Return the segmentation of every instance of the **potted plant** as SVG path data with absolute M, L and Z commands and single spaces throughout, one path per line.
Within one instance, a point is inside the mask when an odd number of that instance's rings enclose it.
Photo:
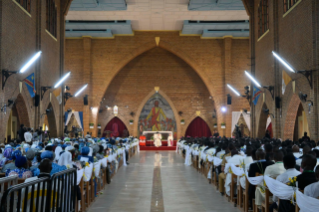
M 94 123 L 89 123 L 89 128 L 92 129 L 94 128 Z
M 98 124 L 97 127 L 99 129 L 101 129 L 101 124 Z
M 226 128 L 226 124 L 225 123 L 221 123 L 221 129 L 225 129 Z
M 181 124 L 184 125 L 185 124 L 185 120 L 183 119 L 181 119 Z
M 133 120 L 129 120 L 129 124 L 132 125 L 133 125 Z
M 217 123 L 214 123 L 214 128 L 217 128 Z

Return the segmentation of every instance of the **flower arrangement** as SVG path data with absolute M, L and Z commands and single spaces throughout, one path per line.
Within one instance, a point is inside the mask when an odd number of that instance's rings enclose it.
M 217 123 L 214 123 L 214 128 L 217 128 Z
M 99 129 L 101 129 L 101 124 L 98 124 L 97 127 Z
M 130 125 L 132 125 L 133 124 L 133 120 L 129 120 Z
M 185 120 L 183 119 L 181 119 L 181 123 L 182 125 L 185 124 Z
M 289 182 L 286 184 L 289 186 L 296 187 L 297 177 L 296 176 L 292 178 L 289 178 Z M 296 194 L 294 191 L 294 197 L 291 201 L 290 200 L 291 204 L 295 204 L 293 203 L 296 202 Z
M 221 129 L 225 129 L 226 128 L 226 124 L 225 123 L 221 123 Z
M 89 123 L 89 128 L 92 129 L 94 128 L 94 123 Z

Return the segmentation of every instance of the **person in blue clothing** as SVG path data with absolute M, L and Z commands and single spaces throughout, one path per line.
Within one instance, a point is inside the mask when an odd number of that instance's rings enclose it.
M 66 170 L 68 168 L 65 166 L 61 166 L 55 163 L 53 163 L 54 157 L 54 155 L 52 151 L 45 150 L 45 151 L 41 153 L 41 158 L 42 160 L 46 158 L 52 161 L 52 169 L 50 173 L 51 176 L 56 173 L 62 171 Z M 38 176 L 40 173 L 40 171 L 37 167 L 37 169 L 33 171 L 34 176 Z
M 93 157 L 91 156 L 89 156 L 90 148 L 85 146 L 85 148 L 84 146 L 81 150 L 81 155 L 78 156 L 78 160 L 83 161 L 85 161 L 93 163 L 94 161 Z

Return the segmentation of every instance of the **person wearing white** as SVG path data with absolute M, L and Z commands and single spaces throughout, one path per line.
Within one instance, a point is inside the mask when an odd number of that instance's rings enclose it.
M 162 141 L 161 143 L 162 135 L 161 134 L 157 132 L 158 133 L 154 134 L 154 146 L 158 147 L 162 146 Z
M 276 163 L 267 167 L 265 170 L 264 175 L 272 178 L 276 178 L 279 175 L 285 172 L 287 170 L 284 168 L 283 161 L 283 152 L 279 150 L 274 153 L 274 158 Z M 260 206 L 265 199 L 264 185 L 262 184 L 256 188 L 255 195 L 255 205 Z
M 173 146 L 173 138 L 172 134 L 170 134 L 167 139 L 168 145 L 169 146 Z
M 65 151 L 60 157 L 58 163 L 58 165 L 62 166 L 66 166 L 68 168 L 72 168 L 72 163 L 73 165 L 72 159 L 72 155 L 69 151 Z
M 252 153 L 252 149 L 253 150 L 251 146 L 250 146 L 246 148 L 246 152 L 247 156 L 242 160 L 241 165 L 242 163 L 242 168 L 248 171 L 250 166 L 250 164 L 254 162 L 252 156 L 251 157 Z M 245 189 L 246 183 L 246 177 L 244 176 L 242 177 L 240 177 L 239 181 L 241 186 L 242 186 L 243 189 Z
M 32 140 L 32 136 L 31 132 L 28 131 L 24 133 L 24 137 L 26 142 L 31 142 Z

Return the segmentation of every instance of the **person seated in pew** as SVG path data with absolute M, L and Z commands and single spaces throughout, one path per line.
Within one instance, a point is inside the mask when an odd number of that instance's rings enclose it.
M 319 198 L 319 182 L 314 182 L 316 183 L 313 183 L 305 187 L 304 192 L 305 195 L 315 198 Z M 318 165 L 315 170 L 315 174 L 318 181 L 319 181 L 319 165 Z
M 262 174 L 264 173 L 266 168 L 270 165 L 274 164 L 274 162 L 270 161 L 266 161 L 265 157 L 266 155 L 264 150 L 260 148 L 256 151 L 256 157 L 257 161 L 256 162 L 251 164 L 249 169 L 248 176 L 249 177 L 256 177 L 256 175 L 257 173 Z M 255 185 L 251 185 L 250 183 L 248 193 L 249 197 L 250 205 L 252 205 L 252 201 L 255 197 Z
M 278 176 L 277 176 L 276 180 L 286 184 L 287 183 L 289 182 L 289 178 L 290 179 L 297 176 L 301 174 L 302 173 L 295 169 L 295 165 L 296 163 L 294 154 L 290 153 L 290 154 L 285 155 L 283 159 L 283 163 L 286 170 L 286 171 Z M 269 207 L 269 211 L 272 212 L 275 210 L 273 209 L 278 209 L 278 198 L 275 196 L 273 196 L 273 202 L 271 206 Z
M 221 164 L 221 172 L 218 177 L 219 189 L 220 192 L 222 196 L 224 195 L 225 191 L 225 182 L 226 176 L 224 172 L 225 165 L 228 158 L 231 157 L 231 152 L 235 147 L 233 143 L 230 143 L 228 146 L 228 150 L 226 152 L 230 151 L 228 152 L 230 153 L 228 153 L 223 156 L 223 160 Z
M 51 176 L 56 173 L 62 171 L 66 170 L 67 169 L 66 166 L 61 166 L 55 163 L 53 163 L 53 161 L 55 157 L 53 152 L 51 151 L 45 150 L 45 151 L 41 153 L 41 158 L 42 160 L 47 158 L 48 159 L 52 161 L 52 168 L 51 173 L 50 171 Z M 38 167 L 37 169 L 33 171 L 33 173 L 36 177 L 37 176 L 40 174 L 40 171 Z
M 264 173 L 264 176 L 268 176 L 272 178 L 276 178 L 279 175 L 285 172 L 286 170 L 283 163 L 283 159 L 284 155 L 282 151 L 281 150 L 277 150 L 273 155 L 274 155 L 275 164 L 267 166 Z M 261 208 L 261 205 L 264 200 L 265 202 L 265 189 L 264 185 L 262 184 L 257 187 L 255 191 L 255 206 L 256 204 L 258 208 Z M 268 200 L 266 200 L 266 201 L 270 201 Z
M 8 169 L 12 170 L 18 168 L 15 165 L 16 156 L 22 156 L 22 152 L 20 150 L 16 150 L 11 152 L 11 156 L 9 160 L 7 160 L 5 165 L 3 167 L 1 171 L 2 173 L 6 173 Z
M 89 162 L 93 163 L 94 161 L 93 157 L 91 156 L 89 156 L 90 150 L 90 148 L 85 146 L 85 148 L 84 146 L 81 150 L 81 155 L 78 156 L 78 160 L 82 161 Z
M 311 151 L 311 147 L 309 145 L 305 144 L 303 147 L 302 151 L 303 151 L 302 157 L 301 155 L 296 161 L 296 169 L 300 171 L 303 171 L 299 168 L 301 168 L 301 164 L 303 156 L 307 154 Z
M 305 187 L 313 183 L 317 182 L 316 176 L 313 170 L 314 170 L 315 167 L 317 162 L 316 157 L 310 154 L 307 154 L 302 156 L 301 169 L 303 170 L 302 174 L 298 175 L 296 180 L 298 184 L 298 189 L 303 190 L 305 189 Z M 289 200 L 280 200 L 280 205 L 279 203 L 278 211 L 283 212 L 294 212 L 295 210 L 295 205 L 291 204 Z
M 6 172 L 6 177 L 9 176 L 13 176 L 17 175 L 19 179 L 20 178 L 24 179 L 32 177 L 32 172 L 28 169 L 27 165 L 27 161 L 26 157 L 18 155 L 16 156 L 15 157 L 15 164 L 16 168 L 14 169 L 7 169 Z
M 49 159 L 46 158 L 44 159 L 40 162 L 38 167 L 39 169 L 39 175 L 37 176 L 32 177 L 25 180 L 25 183 L 28 182 L 35 180 L 42 177 L 49 177 L 51 176 L 50 173 L 52 170 L 52 161 Z

